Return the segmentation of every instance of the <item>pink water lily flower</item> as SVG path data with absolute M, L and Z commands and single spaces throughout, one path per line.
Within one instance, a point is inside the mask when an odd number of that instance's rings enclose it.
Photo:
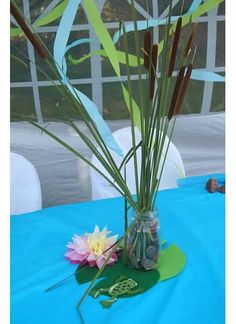
M 74 241 L 67 244 L 68 251 L 65 256 L 71 263 L 76 264 L 82 264 L 84 265 L 88 263 L 90 267 L 98 266 L 99 270 L 102 267 L 106 259 L 109 255 L 110 251 L 104 252 L 116 242 L 118 234 L 110 237 L 107 237 L 110 232 L 106 227 L 101 231 L 99 231 L 99 227 L 100 226 L 96 225 L 93 233 L 86 233 L 82 236 L 74 235 L 71 240 Z M 109 259 L 108 264 L 112 264 L 118 259 L 116 251 Z

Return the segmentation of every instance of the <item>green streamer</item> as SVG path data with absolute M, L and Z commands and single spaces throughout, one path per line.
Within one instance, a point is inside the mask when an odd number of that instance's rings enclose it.
M 65 0 L 62 2 L 48 13 L 48 14 L 36 21 L 33 25 L 34 28 L 40 27 L 49 24 L 59 18 L 63 13 L 68 3 L 68 0 Z M 24 33 L 21 28 L 11 28 L 10 31 L 10 35 L 11 37 L 24 36 Z
M 117 76 L 119 77 L 121 76 L 120 72 L 119 61 L 117 51 L 108 31 L 105 25 L 102 20 L 95 4 L 93 0 L 83 0 L 83 6 L 86 12 L 87 16 L 97 35 L 105 51 L 107 56 L 111 63 Z M 134 99 L 132 100 L 134 123 L 140 130 L 140 110 Z M 127 90 L 122 83 L 122 89 L 124 97 L 128 109 L 130 113 L 129 95 Z M 124 55 L 125 58 L 125 52 Z
M 83 62 L 91 57 L 95 55 L 100 55 L 104 57 L 108 57 L 106 51 L 101 49 L 102 50 L 98 50 L 90 52 L 89 54 L 85 55 L 78 59 L 74 59 L 71 54 L 68 57 L 69 62 L 75 65 L 77 65 Z M 117 50 L 117 55 L 119 63 L 123 64 L 127 64 L 124 62 L 126 61 L 125 56 L 125 52 L 124 52 Z M 136 67 L 137 65 L 137 58 L 135 55 L 129 54 L 129 66 L 132 67 Z M 141 57 L 140 60 L 140 61 L 142 65 L 144 61 Z

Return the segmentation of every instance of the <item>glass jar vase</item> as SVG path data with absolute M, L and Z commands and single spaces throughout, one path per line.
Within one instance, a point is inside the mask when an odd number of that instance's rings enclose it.
M 148 271 L 156 268 L 159 254 L 160 247 L 159 232 L 159 223 L 157 210 L 144 212 L 138 215 L 134 213 L 134 219 L 133 217 L 134 224 L 131 229 L 128 235 L 127 242 L 127 254 L 130 266 L 140 270 Z

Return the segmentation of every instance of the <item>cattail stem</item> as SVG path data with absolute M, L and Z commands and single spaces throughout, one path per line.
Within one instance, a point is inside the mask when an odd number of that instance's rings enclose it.
M 179 17 L 177 23 L 175 32 L 172 46 L 171 55 L 169 65 L 168 73 L 168 77 L 171 77 L 175 66 L 175 64 L 177 53 L 178 46 L 180 37 L 180 33 L 182 24 L 182 19 L 183 18 Z
M 194 25 L 191 33 L 186 47 L 184 56 L 187 57 L 191 50 L 194 40 L 196 31 L 197 23 L 195 24 Z
M 195 57 L 197 49 L 197 47 L 196 45 L 192 56 L 191 63 L 193 64 Z
M 186 67 L 182 66 L 179 72 L 176 82 L 174 90 L 172 96 L 171 103 L 168 116 L 168 120 L 171 120 L 175 112 L 176 103 L 177 103 L 181 87 L 183 82 L 185 72 L 185 68 Z
M 41 58 L 44 59 L 47 57 L 46 52 L 40 43 L 32 32 L 29 27 L 25 21 L 24 17 L 21 14 L 15 5 L 11 2 L 10 3 L 10 12 L 15 19 L 19 25 L 38 53 Z
M 182 0 L 181 8 L 180 12 L 180 16 L 182 16 L 183 12 L 185 2 L 184 4 L 184 0 Z
M 149 69 L 149 59 L 152 47 L 152 36 L 150 31 L 147 31 L 144 36 L 144 67 L 147 69 Z
M 156 73 L 157 61 L 158 51 L 158 47 L 157 45 L 153 45 L 152 50 L 152 64 L 151 68 L 150 85 L 150 99 L 153 99 L 154 93 L 155 83 Z

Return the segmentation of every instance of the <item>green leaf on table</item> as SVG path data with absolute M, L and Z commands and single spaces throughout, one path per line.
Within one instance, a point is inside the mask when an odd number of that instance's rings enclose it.
M 122 252 L 120 253 L 118 262 L 112 265 L 105 268 L 100 277 L 102 280 L 96 283 L 90 293 L 93 296 L 95 292 L 102 288 L 108 288 L 112 286 L 120 277 L 128 278 L 132 279 L 138 283 L 138 288 L 141 288 L 143 293 L 149 289 L 159 282 L 172 278 L 179 274 L 184 268 L 186 263 L 186 256 L 177 245 L 173 244 L 164 249 L 160 253 L 159 260 L 159 264 L 157 269 L 149 271 L 142 271 L 130 268 L 125 266 L 123 262 Z M 81 284 L 92 281 L 98 270 L 98 269 L 94 267 L 85 266 L 81 268 L 78 268 L 75 274 L 77 282 Z M 124 294 L 118 297 L 129 297 L 135 295 Z M 104 292 L 105 295 L 109 295 L 108 293 Z
M 93 296 L 94 292 L 101 288 L 108 288 L 113 285 L 119 277 L 129 278 L 133 279 L 138 284 L 137 288 L 142 288 L 143 292 L 149 289 L 157 283 L 160 277 L 159 270 L 155 269 L 147 272 L 143 271 L 139 271 L 125 266 L 123 260 L 122 253 L 120 253 L 118 262 L 113 265 L 106 267 L 99 278 L 103 278 L 103 280 L 99 281 L 92 289 L 90 293 Z M 78 283 L 81 284 L 91 281 L 97 272 L 98 268 L 86 266 L 75 272 L 76 278 Z M 118 296 L 121 297 L 130 297 L 129 293 Z M 104 293 L 106 295 L 110 294 Z M 130 295 L 134 296 L 135 294 Z
M 173 244 L 168 247 L 160 252 L 158 269 L 160 274 L 159 282 L 162 281 L 169 279 L 179 274 L 184 268 L 186 264 L 186 256 L 178 246 L 174 244 Z

